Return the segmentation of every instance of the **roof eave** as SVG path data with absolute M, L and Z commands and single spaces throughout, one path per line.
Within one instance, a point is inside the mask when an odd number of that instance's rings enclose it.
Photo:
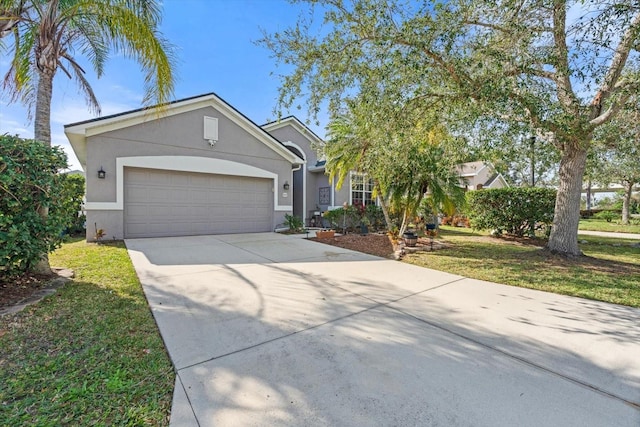
M 260 127 L 266 131 L 275 130 L 281 128 L 289 124 L 291 125 L 303 135 L 308 136 L 310 140 L 319 144 L 322 144 L 324 141 L 307 126 L 303 123 L 295 116 L 289 116 L 282 119 L 264 124 Z
M 249 119 L 217 95 L 211 93 L 195 97 L 175 101 L 166 106 L 160 106 L 135 110 L 101 118 L 64 125 L 65 132 L 77 156 L 84 168 L 86 164 L 86 138 L 115 130 L 182 113 L 208 106 L 221 110 L 228 117 L 255 137 L 292 164 L 304 164 L 304 160 L 298 157 L 262 128 Z

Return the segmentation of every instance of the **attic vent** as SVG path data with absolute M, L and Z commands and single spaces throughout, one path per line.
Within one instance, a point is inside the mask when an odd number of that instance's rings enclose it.
M 214 143 L 218 141 L 218 119 L 212 117 L 204 116 L 204 139 L 209 141 L 210 143 Z

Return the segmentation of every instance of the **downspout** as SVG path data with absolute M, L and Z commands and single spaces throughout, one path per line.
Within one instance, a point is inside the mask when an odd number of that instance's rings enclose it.
M 330 206 L 335 206 L 335 177 L 332 177 L 331 182 L 331 195 Z
M 303 225 L 306 224 L 306 216 L 305 212 L 306 206 L 306 178 L 303 174 L 303 210 L 302 217 Z M 293 167 L 291 170 L 291 175 L 292 183 L 294 182 L 293 173 L 301 170 L 303 164 L 297 164 L 297 167 Z M 291 196 L 292 210 L 293 215 L 295 202 L 294 199 L 294 193 L 292 190 Z

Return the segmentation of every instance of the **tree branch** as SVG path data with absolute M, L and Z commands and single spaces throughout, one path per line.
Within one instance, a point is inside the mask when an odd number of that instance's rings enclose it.
M 579 105 L 579 101 L 576 99 L 569 76 L 568 49 L 566 41 L 566 1 L 562 0 L 555 0 L 553 7 L 553 26 L 554 48 L 558 62 L 555 75 L 555 81 L 558 92 L 558 99 L 564 107 L 574 111 Z
M 533 67 L 529 68 L 520 67 L 516 67 L 511 70 L 505 73 L 505 77 L 506 76 L 512 77 L 521 74 L 529 74 L 538 77 L 544 78 L 551 81 L 555 82 L 557 81 L 557 77 L 556 73 L 550 71 L 546 71 L 542 69 Z
M 623 107 L 632 94 L 628 93 L 611 103 L 608 109 L 603 113 L 589 121 L 590 126 L 593 128 L 597 127 L 606 123 L 616 116 Z
M 617 84 L 629 56 L 630 51 L 636 39 L 637 32 L 640 25 L 640 12 L 634 18 L 622 37 L 616 49 L 609 69 L 605 77 L 601 87 L 594 97 L 591 103 L 591 115 L 592 121 L 598 122 L 602 107 L 611 95 L 619 90 Z
M 462 75 L 454 68 L 452 64 L 447 61 L 439 55 L 426 47 L 416 46 L 405 39 L 400 37 L 393 39 L 393 42 L 403 46 L 418 49 L 430 59 L 440 68 L 450 75 L 457 84 L 462 87 L 465 84 L 472 84 L 472 80 L 468 76 Z
M 477 26 L 490 29 L 499 31 L 505 33 L 510 34 L 513 32 L 508 29 L 502 26 L 491 23 L 481 21 L 473 19 L 468 19 L 470 20 L 463 20 L 462 23 L 466 25 Z

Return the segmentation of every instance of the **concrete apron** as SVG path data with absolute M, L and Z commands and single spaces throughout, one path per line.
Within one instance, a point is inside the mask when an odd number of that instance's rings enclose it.
M 292 426 L 445 425 L 502 426 L 640 426 L 640 313 L 637 309 L 478 281 L 283 235 L 261 234 L 126 240 L 127 247 L 177 373 L 171 420 L 171 426 Z

